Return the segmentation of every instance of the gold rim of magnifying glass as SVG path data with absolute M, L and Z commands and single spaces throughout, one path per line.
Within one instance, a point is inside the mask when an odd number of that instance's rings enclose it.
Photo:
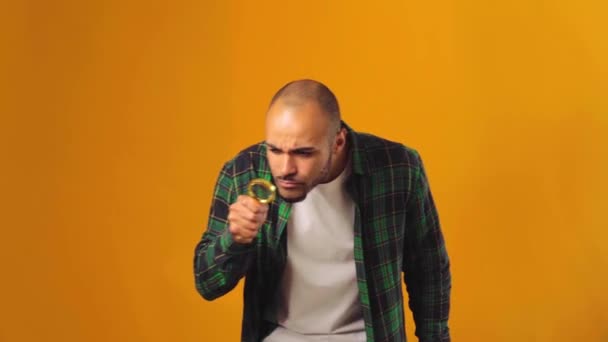
M 259 179 L 254 179 L 249 182 L 248 187 L 248 195 L 256 199 L 261 203 L 269 203 L 273 202 L 276 196 L 276 186 L 269 181 L 265 179 L 257 178 Z M 261 198 L 257 196 L 253 190 L 253 187 L 257 185 L 264 187 L 271 194 L 266 198 Z

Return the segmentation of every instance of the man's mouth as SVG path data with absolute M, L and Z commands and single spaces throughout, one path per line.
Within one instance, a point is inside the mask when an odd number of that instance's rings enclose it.
M 302 185 L 302 183 L 290 180 L 283 180 L 279 179 L 278 181 L 278 185 L 283 188 L 290 189 L 296 188 Z

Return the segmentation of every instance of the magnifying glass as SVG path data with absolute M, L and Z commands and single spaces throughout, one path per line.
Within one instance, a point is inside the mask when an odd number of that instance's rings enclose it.
M 261 178 L 257 178 L 250 181 L 248 185 L 247 191 L 249 196 L 253 197 L 261 203 L 265 204 L 269 204 L 273 202 L 276 196 L 276 186 L 269 181 Z

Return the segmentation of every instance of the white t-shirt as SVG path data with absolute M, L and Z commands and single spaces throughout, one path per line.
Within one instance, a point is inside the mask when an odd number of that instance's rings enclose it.
M 278 327 L 263 341 L 268 342 L 296 342 L 313 341 L 342 342 L 365 341 L 364 323 L 359 296 L 354 258 L 354 226 L 355 204 L 346 191 L 345 182 L 350 174 L 350 165 L 334 180 L 325 184 L 320 184 L 311 190 L 303 201 L 293 204 L 287 227 L 287 261 L 280 286 L 279 300 L 275 311 Z

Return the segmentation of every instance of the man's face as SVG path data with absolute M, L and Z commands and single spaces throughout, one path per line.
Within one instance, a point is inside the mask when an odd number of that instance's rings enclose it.
M 330 132 L 329 120 L 314 101 L 295 106 L 287 105 L 278 100 L 268 111 L 266 123 L 266 135 L 267 157 L 272 174 L 280 196 L 288 202 L 295 202 L 302 201 L 310 190 L 326 179 L 331 165 L 333 153 L 332 149 L 334 141 L 335 132 Z

